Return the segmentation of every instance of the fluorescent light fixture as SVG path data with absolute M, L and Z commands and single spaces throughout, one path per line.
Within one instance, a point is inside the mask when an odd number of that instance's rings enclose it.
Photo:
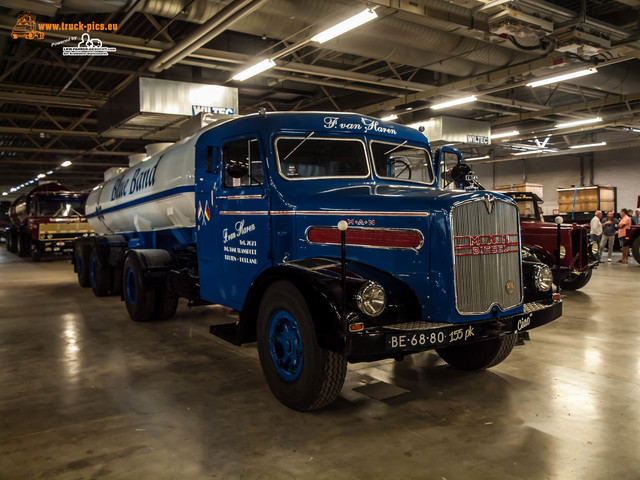
M 243 81 L 276 66 L 275 62 L 269 59 L 266 59 L 244 70 L 232 77 L 232 80 Z
M 599 117 L 596 117 L 596 118 L 580 120 L 576 121 L 561 123 L 556 124 L 553 128 L 566 128 L 583 125 L 593 123 L 601 122 L 603 118 Z
M 372 9 L 367 9 L 327 29 L 311 38 L 311 41 L 322 43 L 330 40 L 377 18 L 377 14 Z
M 578 145 L 574 145 L 568 147 L 571 149 L 587 148 L 592 147 L 603 146 L 607 145 L 607 143 L 603 141 L 601 142 L 597 143 Z
M 63 167 L 67 167 L 71 165 L 72 163 L 73 162 L 66 160 L 68 161 L 64 161 L 61 165 Z
M 490 137 L 492 139 L 497 139 L 502 138 L 519 135 L 520 132 L 518 130 L 514 130 L 512 131 L 499 133 L 495 134 L 491 134 Z
M 472 95 L 472 96 L 465 97 L 450 101 L 442 103 L 431 105 L 430 109 L 440 109 L 463 104 L 472 102 L 477 100 L 476 96 Z
M 398 119 L 398 116 L 394 114 L 392 114 L 381 118 L 380 120 L 383 121 L 392 121 Z
M 2 192 L 3 197 L 4 196 L 7 196 L 8 194 L 8 192 L 4 191 L 6 192 Z
M 631 131 L 634 132 L 640 133 L 640 129 L 632 128 L 631 127 Z
M 46 175 L 50 175 L 53 174 L 53 170 L 51 170 L 47 172 Z
M 540 153 L 544 150 L 532 150 L 530 151 L 526 151 L 522 152 L 514 153 L 514 157 L 515 156 L 523 155 Z
M 470 158 L 467 158 L 466 161 L 472 161 L 488 159 L 491 157 L 488 155 L 483 156 Z
M 525 85 L 533 88 L 553 83 L 561 82 L 567 80 L 584 76 L 592 74 L 597 73 L 597 69 L 592 67 L 587 69 L 581 70 L 574 72 L 556 76 L 545 78 L 547 79 L 536 80 Z
M 11 193 L 15 192 L 17 189 L 16 187 L 12 187 L 10 190 Z
M 37 176 L 38 179 L 46 177 L 46 176 L 47 175 L 42 173 Z

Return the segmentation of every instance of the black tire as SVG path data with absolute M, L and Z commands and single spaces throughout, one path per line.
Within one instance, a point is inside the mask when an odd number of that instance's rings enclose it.
M 77 276 L 79 285 L 84 288 L 91 286 L 90 273 L 90 247 L 87 245 L 83 245 L 76 248 L 74 257 L 74 261 L 76 268 Z
M 631 247 L 632 255 L 636 262 L 640 264 L 640 236 L 638 236 L 634 241 Z
M 177 309 L 179 298 L 178 296 L 170 292 L 168 288 L 164 287 L 155 291 L 155 297 L 154 308 L 152 318 L 162 320 L 168 319 L 174 316 Z
M 31 241 L 30 244 L 30 255 L 33 262 L 37 262 L 41 261 L 43 245 L 38 241 Z
M 94 294 L 97 296 L 105 296 L 109 295 L 112 281 L 111 274 L 111 267 L 104 265 L 99 261 L 97 250 L 92 249 L 89 259 L 89 272 L 90 284 Z
M 467 371 L 472 371 L 483 370 L 494 366 L 506 359 L 513 349 L 517 340 L 517 334 L 510 334 L 499 337 L 467 345 L 459 345 L 442 348 L 436 350 L 440 357 L 450 365 L 456 368 Z
M 571 273 L 568 277 L 561 282 L 561 288 L 567 290 L 575 291 L 585 286 L 590 280 L 592 275 L 593 269 L 591 269 L 585 273 L 575 274 Z
M 296 287 L 288 281 L 279 281 L 269 286 L 261 300 L 257 322 L 257 334 L 258 350 L 263 371 L 268 384 L 275 397 L 286 406 L 297 411 L 309 411 L 323 407 L 333 402 L 341 391 L 346 376 L 347 362 L 345 355 L 319 347 L 312 318 L 305 299 Z M 283 341 L 287 341 L 288 349 L 283 348 Z
M 155 290 L 144 288 L 143 286 L 141 269 L 138 262 L 132 255 L 128 255 L 124 263 L 122 284 L 124 301 L 130 316 L 135 322 L 143 322 L 151 320 L 153 316 L 155 303 Z
M 17 233 L 17 252 L 20 257 L 27 257 L 30 253 L 30 240 L 27 234 L 21 233 Z
M 9 252 L 16 253 L 17 251 L 17 232 L 13 230 L 9 230 L 6 234 L 7 242 L 7 249 Z

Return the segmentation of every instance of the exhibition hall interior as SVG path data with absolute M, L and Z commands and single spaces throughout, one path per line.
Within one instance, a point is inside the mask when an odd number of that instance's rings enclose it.
M 640 0 L 0 0 L 0 479 L 235 479 L 634 480 L 640 473 L 640 303 Z

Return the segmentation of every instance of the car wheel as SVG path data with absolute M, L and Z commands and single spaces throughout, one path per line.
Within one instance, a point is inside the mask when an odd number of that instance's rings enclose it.
M 638 236 L 634 241 L 631 248 L 633 257 L 637 263 L 640 263 L 640 236 Z
M 258 315 L 257 328 L 258 350 L 263 371 L 268 384 L 275 397 L 289 408 L 300 411 L 308 411 L 320 408 L 333 402 L 340 393 L 346 376 L 347 362 L 345 355 L 322 348 L 318 344 L 312 318 L 307 304 L 303 296 L 293 284 L 287 281 L 278 281 L 271 285 L 266 291 L 261 301 Z
M 587 272 L 576 274 L 572 273 L 566 278 L 561 282 L 561 288 L 572 291 L 577 290 L 583 287 L 590 281 L 592 274 L 593 270 L 591 269 Z
M 41 261 L 42 253 L 42 248 L 43 248 L 39 241 L 32 241 L 30 247 L 30 254 L 32 261 L 37 262 Z
M 500 337 L 466 345 L 459 345 L 442 348 L 436 350 L 440 357 L 450 365 L 461 370 L 472 371 L 483 370 L 494 366 L 498 364 L 508 357 L 516 343 L 517 339 L 517 334 L 508 334 Z
M 163 320 L 171 318 L 175 314 L 178 305 L 179 297 L 171 292 L 168 288 L 164 287 L 155 291 L 155 299 L 154 310 L 151 318 Z

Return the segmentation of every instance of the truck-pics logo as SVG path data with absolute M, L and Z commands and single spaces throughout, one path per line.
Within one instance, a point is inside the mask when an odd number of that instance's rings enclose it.
M 43 39 L 45 34 L 37 29 L 36 20 L 36 16 L 27 10 L 18 15 L 16 23 L 12 30 L 11 35 L 13 39 L 23 38 L 28 39 Z
M 108 56 L 109 53 L 117 51 L 115 47 L 104 47 L 101 40 L 98 38 L 91 38 L 88 33 L 83 33 L 77 47 L 63 47 L 63 56 Z

